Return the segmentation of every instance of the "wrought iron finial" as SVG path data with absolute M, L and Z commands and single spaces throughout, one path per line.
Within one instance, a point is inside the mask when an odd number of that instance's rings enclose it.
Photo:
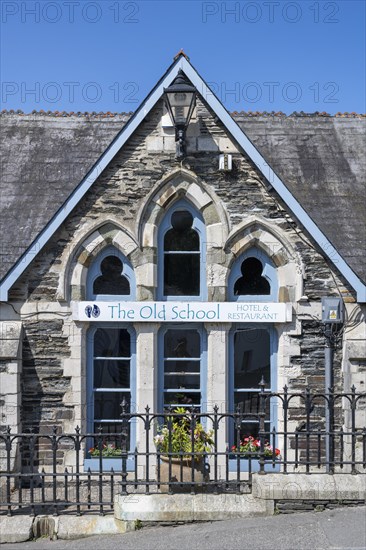
M 261 391 L 265 391 L 264 390 L 266 386 L 266 384 L 263 374 L 262 377 L 259 383 L 259 384 Z

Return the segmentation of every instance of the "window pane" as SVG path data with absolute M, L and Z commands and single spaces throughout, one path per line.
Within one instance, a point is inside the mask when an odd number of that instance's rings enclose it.
M 259 329 L 250 329 L 236 332 L 234 336 L 234 388 L 257 388 L 260 381 L 263 376 L 267 384 L 271 384 L 270 375 L 270 337 L 267 330 Z
M 188 407 L 193 406 L 196 408 L 200 405 L 201 399 L 201 395 L 199 392 L 195 393 L 183 392 L 178 392 L 176 393 L 165 393 L 164 398 L 164 404 L 167 406 L 183 406 Z
M 234 399 L 235 413 L 237 410 L 238 405 L 239 407 L 239 411 L 244 414 L 253 415 L 258 415 L 260 411 L 260 401 L 259 396 L 257 392 L 234 392 Z M 270 419 L 270 399 L 268 398 L 265 402 L 265 406 L 266 418 Z
M 200 380 L 199 375 L 177 374 L 165 374 L 165 389 L 200 389 Z
M 200 374 L 200 361 L 183 361 L 165 360 L 164 370 L 165 374 L 171 374 L 171 373 L 179 375 L 183 375 L 184 373 L 193 374 Z
M 105 422 L 101 423 L 95 423 L 95 433 L 99 433 L 99 428 L 101 428 L 101 433 L 104 434 L 120 434 L 122 430 L 122 423 L 120 422 Z
M 116 387 L 130 388 L 130 361 L 102 360 L 94 360 L 94 388 L 112 388 Z
M 107 256 L 101 263 L 101 269 L 102 275 L 95 280 L 93 286 L 93 294 L 120 295 L 126 295 L 130 294 L 130 285 L 128 279 L 122 274 L 123 270 L 123 265 L 121 260 L 115 256 Z
M 164 254 L 164 295 L 169 296 L 199 296 L 200 292 L 200 254 Z
M 256 258 L 251 257 L 244 260 L 241 266 L 242 277 L 237 280 L 234 286 L 234 295 L 270 295 L 270 283 L 262 275 L 263 267 L 262 263 Z
M 165 374 L 164 379 L 164 384 L 166 389 L 182 388 L 183 389 L 200 389 L 200 361 L 165 361 L 164 370 Z
M 122 410 L 121 407 L 121 403 L 124 397 L 129 407 L 130 401 L 130 392 L 94 392 L 94 416 L 95 420 L 104 420 L 119 419 Z
M 130 347 L 130 333 L 125 329 L 106 329 L 98 328 L 94 336 L 94 357 L 130 357 L 131 352 Z
M 191 213 L 187 211 L 177 211 L 172 214 L 171 221 L 173 228 L 167 232 L 164 238 L 164 251 L 199 251 L 200 246 L 198 233 L 192 228 L 193 222 L 193 217 Z
M 130 422 L 124 428 L 127 433 L 127 437 L 122 435 L 122 423 L 101 423 L 95 422 L 93 428 L 94 433 L 100 433 L 100 427 L 102 428 L 101 432 L 102 436 L 102 441 L 104 445 L 112 446 L 116 449 L 122 449 L 122 443 L 125 442 L 125 448 L 130 451 Z M 89 448 L 91 447 L 98 448 L 99 439 L 96 437 L 90 440 Z M 115 435 L 108 435 L 113 434 Z
M 258 438 L 259 428 L 259 423 L 255 422 L 243 422 L 239 429 L 240 438 L 241 440 L 246 437 L 253 436 L 254 438 Z M 266 431 L 265 439 L 268 440 L 270 439 L 270 426 L 269 422 L 265 422 L 265 433 Z M 236 444 L 237 438 L 237 430 L 234 428 L 232 428 L 233 438 L 233 444 Z
M 171 358 L 192 357 L 199 358 L 201 354 L 200 345 L 200 334 L 197 330 L 191 329 L 184 330 L 170 329 L 165 333 L 164 342 L 164 358 Z
M 183 232 L 172 229 L 166 232 L 164 240 L 164 251 L 199 251 L 199 236 L 197 232 L 193 229 L 189 229 Z

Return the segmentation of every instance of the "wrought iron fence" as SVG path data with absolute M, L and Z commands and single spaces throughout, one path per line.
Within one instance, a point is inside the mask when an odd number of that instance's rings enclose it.
M 211 412 L 198 412 L 193 409 L 173 409 L 155 414 L 147 407 L 143 413 L 126 411 L 126 404 L 122 402 L 121 429 L 113 433 L 104 433 L 102 425 L 97 433 L 83 433 L 78 426 L 73 433 L 62 433 L 59 427 L 54 427 L 51 433 L 12 433 L 8 427 L 0 433 L 0 511 L 10 515 L 15 511 L 31 514 L 72 511 L 78 514 L 87 511 L 95 510 L 102 514 L 112 510 L 115 494 L 136 495 L 157 492 L 250 492 L 253 471 L 262 474 L 269 472 L 341 473 L 366 474 L 366 393 L 357 393 L 354 387 L 347 393 L 316 393 L 308 389 L 304 392 L 289 392 L 286 386 L 281 393 L 266 391 L 263 381 L 258 392 L 254 392 L 238 403 L 235 412 L 221 412 L 216 405 Z M 330 430 L 324 424 L 327 410 L 331 419 Z

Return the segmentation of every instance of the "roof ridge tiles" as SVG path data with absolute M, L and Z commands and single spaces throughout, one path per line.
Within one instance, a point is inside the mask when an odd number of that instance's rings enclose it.
M 59 110 L 52 111 L 50 110 L 46 111 L 42 109 L 26 113 L 19 109 L 17 110 L 10 109 L 10 110 L 3 109 L 0 113 L 0 115 L 18 115 L 23 116 L 36 115 L 54 117 L 64 117 L 107 118 L 111 118 L 119 116 L 132 116 L 134 111 L 126 112 L 112 112 L 108 111 L 104 112 L 98 112 L 94 111 L 90 112 L 58 111 Z M 295 111 L 293 113 L 287 114 L 281 111 L 245 111 L 234 111 L 230 113 L 234 117 L 238 116 L 253 117 L 280 117 L 289 118 L 306 117 L 310 118 L 315 117 L 348 118 L 366 117 L 366 113 L 346 112 L 338 112 L 332 115 L 324 111 L 322 112 L 305 113 L 303 110 L 299 112 Z
M 92 112 L 85 112 L 77 111 L 79 112 L 70 111 L 72 112 L 62 111 L 53 111 L 40 109 L 39 111 L 36 110 L 26 113 L 20 109 L 16 110 L 11 109 L 9 110 L 3 109 L 0 113 L 0 115 L 11 115 L 28 116 L 33 115 L 49 117 L 81 117 L 90 118 L 124 116 L 132 116 L 134 111 L 126 112 L 100 112 L 98 113 L 94 111 Z

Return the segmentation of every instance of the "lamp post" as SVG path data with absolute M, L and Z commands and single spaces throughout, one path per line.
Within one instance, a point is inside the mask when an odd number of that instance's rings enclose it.
M 187 78 L 181 69 L 180 69 L 176 78 L 169 87 L 164 89 L 166 105 L 170 116 L 175 128 L 176 154 L 176 159 L 182 159 L 186 155 L 185 142 L 185 134 L 191 118 L 196 102 L 196 88 L 190 84 Z
M 339 337 L 341 333 L 341 329 L 344 319 L 344 305 L 342 299 L 337 297 L 322 297 L 322 313 L 323 333 L 325 337 L 325 395 L 326 399 L 325 406 L 326 444 L 326 470 L 329 474 L 334 472 L 334 384 L 333 359 L 334 351 L 337 346 Z

